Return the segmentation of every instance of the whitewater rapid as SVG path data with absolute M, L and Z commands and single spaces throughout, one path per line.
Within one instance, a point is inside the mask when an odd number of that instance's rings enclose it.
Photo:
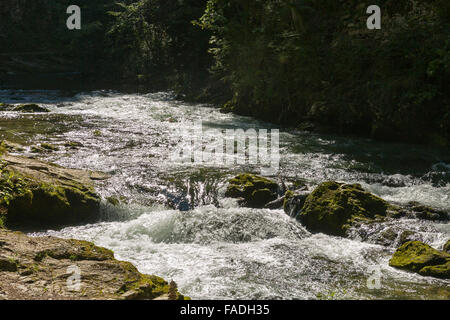
M 224 198 L 224 188 L 229 177 L 244 171 L 257 172 L 258 167 L 250 165 L 186 165 L 168 161 L 172 152 L 183 139 L 182 129 L 193 127 L 196 121 L 202 121 L 204 128 L 274 129 L 278 127 L 250 118 L 221 113 L 207 105 L 187 104 L 177 100 L 169 93 L 145 94 L 127 94 L 111 91 L 100 91 L 66 94 L 58 91 L 0 90 L 0 101 L 10 103 L 36 102 L 52 111 L 48 114 L 22 114 L 3 112 L 0 118 L 1 132 L 6 139 L 29 145 L 45 142 L 60 145 L 68 141 L 80 142 L 83 146 L 76 150 L 62 148 L 59 152 L 40 155 L 45 159 L 69 167 L 105 171 L 112 177 L 96 186 L 103 199 L 113 196 L 125 200 L 116 208 L 104 200 L 102 204 L 103 220 L 95 224 L 43 231 L 32 235 L 47 235 L 88 240 L 113 250 L 117 258 L 134 263 L 140 271 L 176 281 L 181 292 L 195 299 L 314 299 L 325 296 L 341 299 L 412 298 L 448 298 L 449 281 L 433 279 L 396 270 L 388 266 L 388 261 L 395 248 L 383 246 L 371 241 L 360 241 L 358 236 L 348 239 L 310 233 L 281 210 L 239 208 L 235 200 Z M 363 187 L 387 200 L 398 203 L 416 201 L 444 210 L 450 209 L 450 155 L 448 151 L 421 146 L 382 143 L 360 138 L 315 134 L 280 128 L 280 176 L 286 181 L 303 183 L 311 188 L 326 180 L 361 183 Z M 450 235 L 450 224 L 411 220 L 403 220 L 395 222 L 395 227 L 418 232 L 427 243 L 440 249 Z M 381 289 L 374 290 L 367 287 L 367 282 L 374 269 L 382 272 Z M 391 226 L 387 222 L 371 232 L 382 232 Z

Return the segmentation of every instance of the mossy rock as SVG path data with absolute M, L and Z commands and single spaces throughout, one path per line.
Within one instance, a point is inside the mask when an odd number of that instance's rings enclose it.
M 83 147 L 83 144 L 79 142 L 71 141 L 67 141 L 69 142 L 64 143 L 64 145 L 66 148 L 75 149 L 81 147 Z
M 119 206 L 120 204 L 120 200 L 113 196 L 112 196 L 110 197 L 109 197 L 106 199 L 108 203 L 114 206 Z
M 17 173 L 13 173 L 14 178 L 10 178 L 11 172 L 2 172 L 2 183 L 7 179 L 18 182 L 12 185 L 12 190 L 7 201 L 1 201 L 0 205 L 6 208 L 7 213 L 6 224 L 11 227 L 40 226 L 53 226 L 74 224 L 86 221 L 90 221 L 99 212 L 99 198 L 93 190 L 82 185 L 72 186 L 44 183 L 28 178 Z
M 5 103 L 0 103 L 0 111 L 10 111 L 14 109 L 14 105 L 9 104 Z
M 450 253 L 450 240 L 448 240 L 444 246 L 443 249 L 444 252 L 449 253 Z
M 17 106 L 12 110 L 15 111 L 27 113 L 47 113 L 51 111 L 47 109 L 39 106 L 40 105 L 34 104 L 25 104 Z
M 331 181 L 323 183 L 316 188 L 306 199 L 301 212 L 298 217 L 301 223 L 311 232 L 320 232 L 331 235 L 341 236 L 345 236 L 347 229 L 353 222 L 360 221 L 372 221 L 380 217 L 386 216 L 389 205 L 386 201 L 366 191 L 358 184 L 354 184 L 350 185 Z
M 44 150 L 51 151 L 59 151 L 59 148 L 57 146 L 47 143 L 41 143 L 40 145 Z
M 114 254 L 112 251 L 102 247 L 95 246 L 93 243 L 81 240 L 70 239 L 69 241 L 71 245 L 70 248 L 58 247 L 41 251 L 35 255 L 34 260 L 39 262 L 48 257 L 59 260 L 64 259 L 69 259 L 73 261 L 81 261 L 85 260 L 96 261 L 104 261 L 114 259 Z
M 450 254 L 437 250 L 422 242 L 418 241 L 410 241 L 398 248 L 389 262 L 389 265 L 393 267 L 418 273 L 424 276 L 429 276 L 446 279 L 450 279 Z
M 232 102 L 228 102 L 226 103 L 220 108 L 220 112 L 225 114 L 228 113 L 233 113 L 235 111 L 235 107 Z
M 90 242 L 71 239 L 60 239 L 52 237 L 30 237 L 20 232 L 13 232 L 6 230 L 0 230 L 0 284 L 8 284 L 2 287 L 2 298 L 8 300 L 22 299 L 27 300 L 56 300 L 81 299 L 85 300 L 138 299 L 173 300 L 190 300 L 178 291 L 176 284 L 172 280 L 172 285 L 160 277 L 140 273 L 134 265 L 129 262 L 116 260 L 112 251 L 105 248 L 99 247 Z M 80 289 L 76 290 L 71 289 L 66 279 L 74 272 L 74 266 L 81 277 Z
M 25 151 L 25 149 L 22 145 L 5 140 L 3 140 L 0 145 L 1 148 L 6 151 L 11 152 L 21 152 Z
M 434 221 L 447 221 L 448 219 L 448 213 L 444 211 L 435 209 L 425 205 L 412 201 L 414 202 L 410 202 L 402 209 L 407 211 L 407 213 L 411 214 L 418 219 Z
M 93 186 L 89 172 L 81 170 L 63 168 L 59 166 L 34 159 L 8 155 L 3 155 L 2 160 L 5 164 L 0 170 L 0 219 L 4 227 L 13 228 L 42 228 L 55 227 L 95 221 L 100 213 L 100 199 Z
M 268 203 L 278 198 L 278 194 L 277 194 L 279 187 L 277 183 L 269 179 L 252 174 L 245 173 L 247 174 L 241 174 L 229 180 L 229 184 L 226 191 L 225 196 L 233 198 L 244 198 L 244 205 L 255 208 L 261 208 Z

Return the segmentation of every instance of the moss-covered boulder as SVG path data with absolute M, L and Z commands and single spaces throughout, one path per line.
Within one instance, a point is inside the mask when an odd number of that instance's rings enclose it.
M 279 187 L 277 183 L 269 179 L 252 174 L 245 173 L 247 174 L 241 174 L 229 180 L 229 184 L 226 191 L 225 196 L 233 198 L 243 198 L 243 205 L 255 208 L 261 208 L 278 197 L 278 191 Z
M 25 149 L 22 145 L 5 140 L 3 140 L 0 144 L 0 148 L 3 152 L 0 153 L 4 153 L 4 151 L 5 151 L 10 152 L 21 152 L 25 151 Z
M 1 224 L 10 228 L 27 228 L 54 227 L 95 221 L 99 214 L 100 198 L 95 191 L 92 180 L 100 177 L 100 173 L 64 168 L 57 165 L 29 158 L 3 154 L 0 159 L 0 216 Z
M 389 262 L 389 265 L 393 267 L 418 273 L 424 276 L 430 276 L 445 279 L 450 279 L 450 254 L 437 250 L 422 242 L 418 241 L 409 241 L 398 248 Z
M 72 149 L 76 149 L 84 146 L 83 145 L 83 144 L 79 142 L 73 141 L 68 141 L 64 143 L 64 146 L 67 148 Z
M 0 111 L 10 111 L 14 109 L 14 105 L 9 104 L 5 103 L 0 103 Z
M 36 104 L 24 104 L 22 105 L 21 105 L 14 107 L 13 111 L 16 111 L 26 113 L 46 113 L 51 111 L 47 109 Z
M 386 201 L 366 191 L 358 184 L 346 184 L 334 182 L 325 182 L 320 185 L 306 198 L 305 203 L 298 217 L 301 223 L 311 232 L 321 232 L 332 235 L 344 236 L 348 228 L 352 222 L 361 221 L 369 221 L 386 215 L 389 205 Z
M 140 273 L 135 266 L 128 262 L 115 260 L 113 251 L 99 247 L 90 242 L 71 239 L 60 239 L 52 237 L 30 237 L 19 232 L 0 230 L 0 298 L 10 300 L 25 300 L 46 299 L 57 300 L 77 299 L 127 300 L 131 299 L 186 300 L 190 299 L 181 294 L 176 288 L 160 277 Z M 79 276 L 78 287 L 74 286 L 76 277 L 75 271 Z

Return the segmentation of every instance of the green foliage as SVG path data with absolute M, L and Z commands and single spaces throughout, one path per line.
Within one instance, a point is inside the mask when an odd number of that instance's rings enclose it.
M 203 13 L 205 1 L 194 0 L 180 1 L 143 0 L 130 3 L 117 3 L 115 10 L 108 13 L 114 20 L 107 34 L 111 51 L 111 61 L 124 61 L 118 67 L 118 72 L 127 78 L 136 79 L 140 82 L 150 82 L 162 89 L 172 88 L 176 90 L 181 88 L 190 89 L 196 86 L 199 79 L 207 75 L 207 64 L 210 59 L 207 55 L 208 35 L 192 25 L 191 21 L 196 19 Z
M 82 15 L 82 29 L 77 31 L 67 30 L 66 21 L 69 16 L 66 12 L 67 8 L 74 3 L 69 0 L 37 0 L 33 1 L 11 0 L 2 0 L 2 5 L 0 9 L 0 34 L 7 37 L 0 36 L 0 53 L 11 54 L 25 54 L 19 59 L 37 59 L 35 64 L 42 64 L 45 59 L 51 60 L 46 63 L 50 68 L 62 62 L 68 64 L 74 70 L 92 74 L 100 72 L 102 67 L 106 67 L 104 57 L 106 28 L 111 18 L 106 13 L 113 4 L 110 0 L 78 0 L 75 4 L 81 7 Z
M 366 26 L 368 4 L 357 0 L 147 0 L 123 0 L 117 3 L 107 0 L 78 0 L 82 13 L 82 31 L 68 31 L 65 24 L 67 6 L 73 4 L 68 0 L 38 0 L 26 3 L 20 0 L 3 0 L 7 5 L 0 7 L 0 36 L 0 52 L 17 51 L 54 51 L 49 68 L 54 65 L 53 60 L 63 61 L 72 68 L 104 80 L 133 82 L 155 90 L 173 90 L 179 93 L 188 93 L 187 98 L 219 103 L 226 106 L 222 111 L 254 116 L 275 122 L 304 128 L 306 123 L 320 124 L 315 128 L 328 127 L 337 132 L 358 134 L 384 140 L 399 140 L 430 143 L 448 146 L 450 139 L 450 101 L 449 97 L 450 55 L 450 2 L 446 0 L 381 0 L 377 3 L 382 9 L 382 30 L 368 30 Z
M 450 33 L 447 1 L 410 1 L 385 0 L 380 2 L 383 15 L 381 30 L 368 30 L 366 26 L 366 9 L 368 5 L 357 1 L 271 0 L 267 1 L 209 0 L 204 14 L 195 25 L 212 32 L 210 51 L 216 60 L 212 71 L 231 88 L 227 110 L 294 125 L 307 121 L 312 121 L 331 126 L 338 132 L 360 134 L 386 140 L 402 140 L 448 144 L 450 140 L 449 79 L 449 47 Z

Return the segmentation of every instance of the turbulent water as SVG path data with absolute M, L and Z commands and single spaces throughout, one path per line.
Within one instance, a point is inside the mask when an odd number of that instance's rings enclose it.
M 3 111 L 0 115 L 0 132 L 2 138 L 29 146 L 44 142 L 60 146 L 60 151 L 38 155 L 44 159 L 69 167 L 105 171 L 112 177 L 98 184 L 97 188 L 104 200 L 112 196 L 122 200 L 118 207 L 104 201 L 102 205 L 103 220 L 95 224 L 45 231 L 34 234 L 83 239 L 114 250 L 117 258 L 134 263 L 140 271 L 176 281 L 181 292 L 195 299 L 306 299 L 327 298 L 347 299 L 450 298 L 449 281 L 433 279 L 393 269 L 387 263 L 396 247 L 379 245 L 369 234 L 381 233 L 392 227 L 417 231 L 425 242 L 440 250 L 450 235 L 450 225 L 409 219 L 377 225 L 376 230 L 365 230 L 367 238 L 363 243 L 358 232 L 350 239 L 310 233 L 281 210 L 239 208 L 235 200 L 224 198 L 225 181 L 234 174 L 246 171 L 258 172 L 258 166 L 241 165 L 237 166 L 175 163 L 169 159 L 183 139 L 183 129 L 193 128 L 195 121 L 202 120 L 204 130 L 212 128 L 272 129 L 277 127 L 250 118 L 221 113 L 207 106 L 186 104 L 176 100 L 169 93 L 147 94 L 126 94 L 110 91 L 71 93 L 56 91 L 0 90 L 0 101 L 10 103 L 36 102 L 52 111 L 47 114 L 21 114 Z M 326 180 L 361 183 L 366 189 L 390 201 L 400 203 L 415 201 L 445 210 L 450 209 L 450 155 L 448 151 L 412 145 L 378 143 L 367 139 L 321 135 L 280 129 L 281 160 L 279 177 L 286 181 L 306 184 L 311 188 Z M 379 289 L 369 288 L 366 281 L 379 271 L 381 275 Z M 82 147 L 73 149 L 62 146 L 69 141 L 82 143 Z

